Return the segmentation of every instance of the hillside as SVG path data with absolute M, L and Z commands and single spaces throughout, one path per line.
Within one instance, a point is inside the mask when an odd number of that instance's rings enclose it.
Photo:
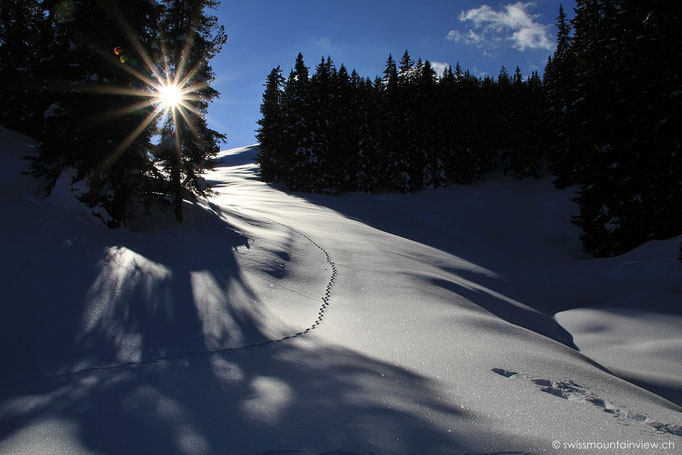
M 19 173 L 27 166 L 22 157 L 36 150 L 33 141 L 3 128 L 0 132 L 0 196 L 3 208 L 0 307 L 0 349 L 4 362 L 0 398 L 0 453 L 328 454 L 592 453 L 579 444 L 631 442 L 613 453 L 644 453 L 642 444 L 659 444 L 657 453 L 679 453 L 682 441 L 682 265 L 675 257 L 680 238 L 646 243 L 628 254 L 608 259 L 592 259 L 581 252 L 577 229 L 570 223 L 572 190 L 553 190 L 550 178 L 520 181 L 496 175 L 472 185 L 426 190 L 407 195 L 350 193 L 338 197 L 289 192 L 257 180 L 254 146 L 221 152 L 219 166 L 207 176 L 217 192 L 210 200 L 185 205 L 186 223 L 176 224 L 171 213 L 156 213 L 120 230 L 109 231 L 74 198 L 65 174 L 49 198 L 41 198 L 38 181 Z

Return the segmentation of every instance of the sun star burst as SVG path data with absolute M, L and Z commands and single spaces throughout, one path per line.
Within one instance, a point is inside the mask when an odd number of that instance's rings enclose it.
M 107 83 L 98 83 L 88 84 L 83 90 L 94 93 L 136 97 L 140 100 L 130 105 L 105 111 L 93 117 L 92 122 L 108 121 L 152 107 L 148 114 L 110 153 L 97 168 L 98 174 L 110 167 L 147 128 L 152 128 L 161 119 L 170 119 L 173 125 L 176 149 L 179 156 L 182 152 L 181 147 L 181 134 L 185 129 L 196 138 L 199 138 L 194 118 L 201 118 L 206 114 L 194 105 L 202 99 L 201 91 L 209 86 L 207 82 L 198 82 L 194 80 L 205 64 L 202 60 L 189 69 L 187 57 L 182 57 L 177 61 L 171 61 L 163 41 L 161 45 L 161 55 L 158 61 L 154 60 L 139 41 L 115 2 L 107 3 L 110 13 L 119 19 L 119 24 L 130 45 L 130 49 L 125 49 L 123 45 L 116 45 L 113 49 L 113 56 L 108 56 L 109 61 L 135 78 L 137 82 L 132 86 L 117 86 Z M 188 56 L 193 41 L 188 39 L 180 55 Z M 136 64 L 128 58 L 128 54 L 135 55 L 141 61 Z M 144 66 L 138 68 L 140 62 Z
M 165 107 L 170 109 L 174 108 L 182 101 L 183 97 L 183 92 L 178 86 L 173 84 L 159 86 L 158 93 L 158 97 L 160 101 Z

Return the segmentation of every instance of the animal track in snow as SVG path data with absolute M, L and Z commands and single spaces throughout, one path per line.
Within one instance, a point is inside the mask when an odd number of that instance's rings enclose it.
M 680 436 L 682 436 L 682 425 L 666 424 L 657 422 L 642 414 L 635 412 L 617 406 L 590 391 L 587 387 L 580 385 L 570 380 L 566 382 L 562 381 L 552 381 L 547 379 L 537 378 L 521 373 L 500 368 L 494 368 L 490 370 L 497 374 L 511 379 L 520 378 L 528 381 L 536 385 L 541 391 L 569 401 L 576 401 L 589 403 L 623 421 L 633 421 L 645 424 L 660 432 Z
M 322 323 L 325 313 L 329 306 L 331 295 L 331 289 L 336 280 L 337 274 L 337 269 L 328 252 L 321 246 L 305 234 L 287 225 L 268 218 L 269 220 L 282 226 L 294 232 L 305 239 L 324 254 L 326 261 L 329 265 L 332 272 L 329 280 L 326 286 L 324 295 L 322 298 L 322 304 L 318 311 L 316 319 L 312 325 L 304 330 L 291 336 L 276 340 L 272 340 L 269 342 L 277 342 L 287 340 L 301 336 L 308 333 L 316 328 Z

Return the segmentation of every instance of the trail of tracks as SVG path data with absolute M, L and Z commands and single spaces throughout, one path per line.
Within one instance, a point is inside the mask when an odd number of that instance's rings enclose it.
M 31 382 L 65 377 L 99 371 L 111 370 L 161 362 L 198 356 L 226 352 L 234 352 L 254 349 L 270 345 L 276 343 L 286 342 L 305 335 L 314 330 L 322 323 L 326 312 L 330 304 L 331 294 L 331 290 L 336 280 L 338 272 L 337 268 L 328 251 L 304 233 L 285 224 L 268 218 L 265 218 L 272 222 L 278 224 L 302 237 L 322 252 L 331 269 L 331 274 L 326 286 L 321 306 L 319 307 L 316 319 L 309 327 L 292 335 L 274 339 L 270 339 L 256 343 L 235 347 L 225 348 L 210 350 L 192 351 L 184 353 L 160 356 L 149 359 L 103 366 L 98 366 L 81 369 L 59 374 L 41 376 L 30 379 L 26 382 Z

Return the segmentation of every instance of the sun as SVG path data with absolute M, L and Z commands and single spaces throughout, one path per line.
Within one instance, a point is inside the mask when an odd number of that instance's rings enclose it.
M 158 96 L 162 104 L 167 108 L 174 108 L 181 102 L 183 98 L 183 94 L 180 88 L 176 85 L 171 84 L 161 86 L 158 91 Z

